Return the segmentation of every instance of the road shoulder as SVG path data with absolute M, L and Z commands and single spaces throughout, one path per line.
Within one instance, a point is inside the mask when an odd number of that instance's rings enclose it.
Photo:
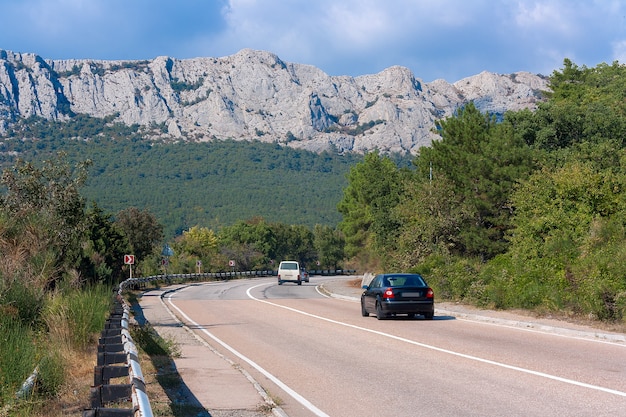
M 173 359 L 175 368 L 183 382 L 181 389 L 180 400 L 190 404 L 200 404 L 213 417 L 231 416 L 244 417 L 266 417 L 271 414 L 281 416 L 281 411 L 247 372 L 220 353 L 205 340 L 195 333 L 187 326 L 168 308 L 164 298 L 166 293 L 179 290 L 186 286 L 181 285 L 146 291 L 139 298 L 139 307 L 145 319 L 161 338 L 175 341 L 180 354 Z

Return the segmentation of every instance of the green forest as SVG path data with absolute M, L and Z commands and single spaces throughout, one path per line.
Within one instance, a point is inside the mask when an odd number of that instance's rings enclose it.
M 115 212 L 131 206 L 150 210 L 164 226 L 166 235 L 171 238 L 196 225 L 217 229 L 240 220 L 259 216 L 268 220 L 289 224 L 301 224 L 312 228 L 316 224 L 335 226 L 341 219 L 335 207 L 346 184 L 346 175 L 350 167 L 362 159 L 362 155 L 350 154 L 341 155 L 333 151 L 319 154 L 268 143 L 227 141 L 171 143 L 149 141 L 141 138 L 141 130 L 82 117 L 70 122 L 71 126 L 57 122 L 29 119 L 13 129 L 4 140 L 0 149 L 3 155 L 1 165 L 5 168 L 11 166 L 18 158 L 35 162 L 55 158 L 58 152 L 63 152 L 67 161 L 72 164 L 90 159 L 89 175 L 82 192 L 88 201 L 95 201 L 103 210 Z M 399 156 L 395 159 L 404 164 L 410 164 L 410 158 Z
M 412 170 L 398 168 L 384 156 L 369 154 L 350 171 L 348 186 L 338 207 L 343 217 L 339 227 L 345 236 L 347 257 L 361 257 L 369 269 L 418 271 L 425 274 L 441 299 L 459 300 L 490 308 L 519 308 L 573 315 L 581 315 L 607 321 L 623 321 L 626 306 L 626 67 L 617 63 L 587 69 L 565 60 L 563 70 L 552 73 L 547 100 L 534 111 L 507 112 L 502 123 L 480 112 L 470 103 L 452 117 L 438 122 L 437 128 L 441 138 L 419 152 Z

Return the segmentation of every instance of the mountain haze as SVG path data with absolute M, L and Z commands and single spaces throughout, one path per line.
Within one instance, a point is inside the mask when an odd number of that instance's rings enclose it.
M 505 75 L 485 72 L 450 84 L 443 79 L 425 83 L 405 67 L 395 66 L 376 74 L 353 77 L 328 75 L 313 66 L 285 62 L 272 53 L 246 49 L 234 55 L 218 58 L 179 59 L 163 57 L 142 61 L 50 60 L 34 54 L 0 50 L 0 134 L 6 133 L 18 120 L 35 116 L 54 121 L 64 121 L 79 113 L 99 118 L 108 117 L 125 124 L 142 126 L 143 138 L 201 142 L 216 140 L 254 140 L 284 145 L 316 152 L 333 149 L 343 152 L 363 152 L 378 150 L 384 153 L 416 153 L 420 146 L 428 146 L 436 136 L 432 131 L 436 120 L 452 115 L 458 107 L 472 100 L 481 111 L 501 115 L 507 110 L 534 109 L 547 87 L 547 78 L 524 72 Z

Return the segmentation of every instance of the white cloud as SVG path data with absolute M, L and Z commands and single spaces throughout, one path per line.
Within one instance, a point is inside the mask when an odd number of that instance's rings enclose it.
M 333 75 L 358 75 L 376 72 L 393 65 L 406 65 L 425 81 L 443 77 L 451 82 L 486 70 L 503 73 L 525 70 L 547 74 L 561 65 L 565 57 L 580 65 L 594 66 L 601 62 L 624 59 L 626 34 L 626 3 L 622 0 L 432 0 L 176 0 L 0 0 L 0 13 L 4 22 L 0 27 L 0 49 L 37 53 L 47 58 L 145 59 L 160 55 L 168 55 L 179 58 L 230 55 L 244 48 L 267 50 L 288 61 L 314 65 Z
M 613 43 L 612 48 L 613 46 L 613 57 L 612 61 L 618 61 L 622 64 L 626 64 L 626 40 L 620 40 L 622 41 L 617 41 Z M 610 64 L 613 62 L 606 62 Z
M 360 2 L 360 7 L 356 7 L 350 2 L 332 2 L 326 11 L 325 16 L 325 28 L 332 37 L 341 41 L 341 43 L 348 44 L 360 49 L 363 47 L 379 41 L 381 37 L 387 37 L 394 24 L 392 16 L 388 15 L 389 11 L 381 7 L 381 3 L 373 2 Z
M 570 12 L 566 5 L 559 2 L 550 1 L 544 2 L 529 2 L 518 2 L 518 8 L 515 20 L 518 26 L 523 29 L 542 32 L 546 30 L 563 33 L 567 33 L 571 31 L 571 17 Z

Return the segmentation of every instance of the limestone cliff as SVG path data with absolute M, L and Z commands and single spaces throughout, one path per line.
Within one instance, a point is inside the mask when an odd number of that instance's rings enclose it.
M 545 77 L 523 72 L 507 75 L 484 72 L 451 84 L 443 80 L 425 83 L 405 67 L 393 66 L 377 74 L 354 77 L 328 75 L 313 66 L 284 62 L 273 53 L 246 49 L 231 56 L 216 58 L 176 59 L 165 56 L 146 61 L 47 60 L 36 55 L 0 50 L 0 134 L 19 119 L 34 116 L 63 121 L 78 113 L 99 117 L 115 115 L 120 122 L 145 126 L 147 138 L 205 141 L 219 139 L 258 140 L 318 151 L 334 146 L 342 151 L 416 152 L 421 146 L 429 145 L 435 136 L 432 132 L 435 120 L 451 115 L 460 106 L 472 100 L 480 110 L 500 115 L 506 111 L 535 107 L 547 85 Z

